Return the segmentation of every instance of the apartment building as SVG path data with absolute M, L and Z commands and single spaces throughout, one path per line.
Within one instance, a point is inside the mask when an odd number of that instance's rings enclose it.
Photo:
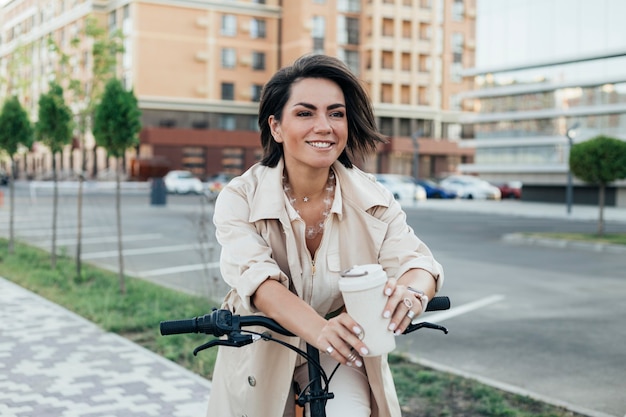
M 466 116 L 464 128 L 467 138 L 462 145 L 476 149 L 474 163 L 460 165 L 459 170 L 493 180 L 518 180 L 524 183 L 523 199 L 565 203 L 567 187 L 570 140 L 567 132 L 574 143 L 602 134 L 626 139 L 626 29 L 622 18 L 626 13 L 626 2 L 619 0 L 596 1 L 592 0 L 531 0 L 522 2 L 513 0 L 478 0 L 476 66 L 462 72 L 475 81 L 476 89 L 458 95 L 475 113 Z M 597 200 L 597 189 L 574 179 L 574 202 L 594 204 Z M 626 182 L 622 181 L 607 189 L 607 204 L 626 206 Z
M 471 89 L 472 81 L 461 76 L 461 70 L 474 65 L 475 0 L 206 0 L 202 1 L 174 0 L 83 1 L 79 0 L 12 0 L 1 8 L 0 45 L 0 71 L 10 82 L 2 84 L 2 95 L 19 94 L 32 116 L 36 116 L 37 97 L 46 90 L 48 81 L 59 68 L 58 57 L 48 48 L 46 39 L 50 34 L 70 56 L 70 67 L 63 68 L 88 84 L 90 71 L 89 39 L 81 39 L 78 49 L 72 39 L 81 36 L 87 16 L 94 15 L 111 30 L 123 31 L 125 52 L 120 56 L 117 75 L 137 95 L 142 114 L 142 128 L 139 148 L 129 151 L 127 161 L 130 171 L 140 163 L 159 161 L 172 169 L 189 169 L 203 177 L 219 172 L 240 173 L 260 158 L 257 122 L 258 102 L 263 85 L 274 72 L 304 54 L 321 53 L 341 57 L 363 82 L 371 96 L 379 127 L 389 138 L 389 143 L 381 147 L 375 158 L 363 163 L 368 170 L 412 174 L 418 170 L 421 177 L 436 177 L 455 170 L 460 163 L 472 162 L 473 149 L 459 147 L 462 107 L 453 101 L 458 92 Z M 104 170 L 108 163 L 102 150 L 93 150 L 93 138 L 88 138 L 85 144 L 68 146 L 58 166 L 77 171 L 83 157 L 91 173 Z M 19 157 L 22 172 L 45 172 L 50 166 L 50 157 L 41 146 Z

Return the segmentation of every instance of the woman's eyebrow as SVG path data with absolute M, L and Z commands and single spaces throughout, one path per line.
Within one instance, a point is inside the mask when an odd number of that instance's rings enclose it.
M 316 110 L 317 108 L 316 106 L 310 103 L 302 102 L 298 102 L 293 105 L 293 107 L 300 106 L 313 110 Z M 328 110 L 331 110 L 339 108 L 345 108 L 345 104 L 341 103 L 334 103 L 336 104 L 332 104 L 327 107 Z

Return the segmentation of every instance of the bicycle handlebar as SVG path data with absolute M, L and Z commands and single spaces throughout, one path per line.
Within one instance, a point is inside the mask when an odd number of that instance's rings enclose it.
M 267 317 L 250 315 L 246 316 L 234 315 L 228 310 L 221 309 L 221 310 L 216 309 L 211 313 L 189 319 L 166 321 L 160 322 L 160 329 L 161 335 L 168 335 L 192 333 L 200 333 L 212 335 L 219 337 L 241 329 L 243 327 L 258 325 L 286 336 L 295 336 L 285 329 L 275 321 Z M 435 311 L 446 310 L 450 308 L 450 301 L 448 297 L 442 296 L 438 296 L 429 301 L 426 308 L 426 312 Z M 429 324 L 425 327 L 423 323 L 411 324 L 404 333 L 409 333 L 422 327 L 436 328 L 448 332 L 439 326 Z

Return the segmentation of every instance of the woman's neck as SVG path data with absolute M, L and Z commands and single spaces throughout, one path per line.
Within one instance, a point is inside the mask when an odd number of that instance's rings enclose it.
M 285 166 L 285 175 L 290 188 L 290 195 L 300 201 L 308 201 L 319 198 L 325 195 L 330 169 L 331 168 L 327 168 L 312 170 L 289 170 Z

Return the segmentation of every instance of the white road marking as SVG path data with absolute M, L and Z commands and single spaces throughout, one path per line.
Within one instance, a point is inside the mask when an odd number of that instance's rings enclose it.
M 122 235 L 122 241 L 125 242 L 160 239 L 164 236 L 158 233 L 154 234 L 146 234 L 130 235 L 126 236 Z M 118 236 L 103 236 L 99 237 L 85 238 L 81 239 L 82 244 L 114 243 L 118 241 Z M 78 239 L 75 238 L 71 239 L 63 239 L 57 240 L 57 245 L 76 245 Z
M 153 247 L 133 249 L 123 250 L 123 256 L 143 255 L 150 254 L 174 252 L 194 249 L 198 249 L 198 244 L 184 244 L 182 245 L 174 245 L 157 247 Z M 87 253 L 83 254 L 81 259 L 99 259 L 118 256 L 118 251 L 115 250 L 107 251 Z M 126 237 L 122 239 L 126 242 Z M 160 239 L 162 235 L 158 235 Z
M 174 274 L 184 272 L 188 272 L 202 270 L 206 268 L 209 269 L 219 267 L 219 262 L 214 262 L 206 264 L 185 265 L 174 267 L 157 269 L 148 271 L 138 272 L 140 277 L 144 278 L 163 275 Z
M 52 233 L 51 229 L 44 230 L 40 229 L 20 230 L 16 228 L 15 232 L 17 236 L 22 237 L 50 237 Z M 82 230 L 83 233 L 96 233 L 109 232 L 113 229 L 110 227 L 84 227 Z M 67 227 L 63 228 L 57 228 L 57 235 L 66 235 L 77 234 L 77 227 Z
M 448 310 L 434 313 L 428 313 L 427 320 L 428 321 L 437 323 L 453 317 L 455 317 L 486 306 L 501 301 L 505 298 L 503 295 L 494 294 L 496 295 L 489 296 L 457 307 L 453 307 Z

